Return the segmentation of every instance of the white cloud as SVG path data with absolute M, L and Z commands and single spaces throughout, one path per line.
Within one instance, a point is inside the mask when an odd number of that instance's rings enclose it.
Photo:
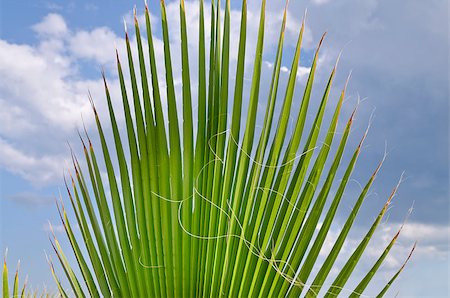
M 115 54 L 113 50 L 109 51 L 105 51 L 105 45 L 109 45 L 111 50 L 114 44 L 118 44 L 122 45 L 123 39 L 118 38 L 114 32 L 110 29 L 105 27 L 97 28 L 91 31 L 80 31 L 75 33 L 69 40 L 69 47 L 72 54 L 78 58 L 91 59 L 101 64 L 111 63 L 115 63 Z
M 406 238 L 411 240 L 415 239 L 420 242 L 432 241 L 436 241 L 445 242 L 448 237 L 449 237 L 450 233 L 450 227 L 442 225 L 433 225 L 421 223 L 410 223 L 405 226 L 405 228 L 402 232 L 402 236 Z
M 46 16 L 41 22 L 37 24 L 32 27 L 36 32 L 43 35 L 56 36 L 60 36 L 66 34 L 68 30 L 66 23 L 62 16 L 58 14 L 52 13 Z
M 310 70 L 310 67 L 299 66 L 297 70 L 297 77 L 300 79 L 302 79 L 309 74 Z M 289 68 L 285 66 L 281 66 L 280 69 L 281 72 L 288 73 L 290 72 L 290 68 Z M 268 66 L 266 67 L 272 68 L 273 66 L 273 64 L 269 62 L 265 61 L 263 62 Z
M 305 77 L 305 76 L 309 75 L 311 69 L 312 68 L 308 67 L 299 66 L 298 70 L 297 71 L 297 76 L 301 78 Z
M 22 45 L 11 44 L 0 40 L 0 50 L 3 54 L 0 59 L 0 72 L 3 79 L 0 84 L 2 100 L 8 100 L 9 105 L 17 110 L 23 109 L 22 114 L 27 117 L 26 121 L 37 121 L 33 124 L 44 123 L 57 125 L 59 129 L 71 129 L 79 118 L 79 112 L 88 112 L 90 108 L 86 96 L 88 88 L 95 84 L 87 80 L 72 79 L 73 70 L 71 68 L 70 58 L 57 50 L 54 56 L 49 51 Z M 12 125 L 10 122 L 5 125 Z
M 0 162 L 1 166 L 13 173 L 19 175 L 37 185 L 40 185 L 55 181 L 58 177 L 58 173 L 62 175 L 62 169 L 61 165 L 64 165 L 64 159 L 60 156 L 49 156 L 47 155 L 36 157 L 19 150 L 9 143 L 2 139 L 0 139 L 0 149 L 1 147 Z
M 418 241 L 416 255 L 421 257 L 439 259 L 444 261 L 448 261 L 450 250 L 449 235 L 450 237 L 450 226 L 435 224 L 430 224 L 415 222 L 407 223 L 401 233 L 401 242 L 403 245 L 408 242 Z
M 37 129 L 29 120 L 24 109 L 23 108 L 8 101 L 0 98 L 0 119 L 2 119 L 2 124 L 0 127 L 0 134 L 7 137 L 22 137 L 28 133 L 33 133 Z

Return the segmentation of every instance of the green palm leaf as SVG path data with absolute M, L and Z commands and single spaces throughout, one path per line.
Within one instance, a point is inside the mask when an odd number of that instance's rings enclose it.
M 134 20 L 138 58 L 133 56 L 129 35 L 125 32 L 126 48 L 131 89 L 127 89 L 122 64 L 117 53 L 117 63 L 123 111 L 115 111 L 106 79 L 103 75 L 107 103 L 114 145 L 107 144 L 101 118 L 91 98 L 100 144 L 99 154 L 103 159 L 107 176 L 104 182 L 90 136 L 81 137 L 87 171 L 83 170 L 77 159 L 73 156 L 74 175 L 69 172 L 72 187 L 66 186 L 80 232 L 75 234 L 62 201 L 58 209 L 81 275 L 76 274 L 55 236 L 51 242 L 75 296 L 157 297 L 220 296 L 298 296 L 315 297 L 324 287 L 329 287 L 324 296 L 338 295 L 351 277 L 396 191 L 397 186 L 367 233 L 331 284 L 326 282 L 365 198 L 380 168 L 381 162 L 362 190 L 333 248 L 322 264 L 318 258 L 360 153 L 367 131 L 346 165 L 343 160 L 356 109 L 348 119 L 339 141 L 335 138 L 348 80 L 335 105 L 329 96 L 337 71 L 337 63 L 332 69 L 319 106 L 315 111 L 309 106 L 323 35 L 316 50 L 302 97 L 294 94 L 306 20 L 300 28 L 286 87 L 281 91 L 279 87 L 287 13 L 287 4 L 282 21 L 261 133 L 257 133 L 264 42 L 266 1 L 262 0 L 249 98 L 243 98 L 247 27 L 247 1 L 242 2 L 236 70 L 230 68 L 230 0 L 225 1 L 223 15 L 220 0 L 211 2 L 209 62 L 206 51 L 205 12 L 203 0 L 199 2 L 198 70 L 197 98 L 193 98 L 185 2 L 180 0 L 182 109 L 177 107 L 168 18 L 164 1 L 160 2 L 164 61 L 157 61 L 149 10 L 145 6 L 145 26 L 149 53 L 145 53 L 136 11 Z M 364 291 L 398 238 L 398 232 L 389 244 L 351 294 L 358 297 Z M 115 114 L 124 112 L 127 138 L 122 138 Z M 293 133 L 287 132 L 294 105 L 299 105 Z M 67 294 L 51 265 L 52 271 L 62 296 Z M 403 265 L 378 295 L 384 294 L 403 268 Z M 315 115 L 309 131 L 305 130 L 308 112 Z M 168 110 L 164 113 L 161 92 L 165 92 Z M 165 73 L 158 73 L 157 63 L 164 63 Z M 331 120 L 325 119 L 327 109 L 334 111 Z M 236 78 L 232 87 L 229 72 L 235 72 Z M 320 268 L 311 282 L 310 278 L 315 266 Z M 4 296 L 8 290 L 4 272 L 3 282 Z M 193 118 L 193 107 L 198 104 L 197 119 Z M 329 195 L 335 183 L 338 187 L 333 197 Z M 166 90 L 161 90 L 159 83 L 164 78 Z M 248 111 L 242 111 L 243 103 L 248 100 Z M 329 156 L 337 142 L 334 158 Z M 281 106 L 281 113 L 275 113 L 277 104 Z M 316 234 L 318 223 L 323 218 L 323 223 Z M 338 174 L 341 168 L 345 171 L 341 178 Z

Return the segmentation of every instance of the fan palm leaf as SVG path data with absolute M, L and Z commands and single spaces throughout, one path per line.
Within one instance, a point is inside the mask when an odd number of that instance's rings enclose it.
M 55 236 L 51 242 L 75 296 L 159 297 L 204 296 L 298 296 L 315 297 L 325 288 L 324 295 L 328 297 L 340 294 L 350 277 L 361 258 L 397 189 L 397 185 L 366 234 L 332 282 L 326 283 L 361 206 L 382 164 L 370 175 L 332 249 L 324 261 L 318 259 L 367 135 L 367 130 L 348 162 L 343 158 L 356 111 L 352 113 L 341 134 L 336 134 L 348 81 L 334 106 L 329 99 L 337 69 L 337 63 L 332 69 L 317 111 L 309 107 L 323 36 L 314 55 L 302 97 L 295 96 L 305 23 L 304 18 L 299 31 L 287 85 L 283 91 L 279 87 L 287 14 L 287 4 L 282 21 L 261 133 L 256 128 L 259 109 L 266 14 L 266 1 L 262 0 L 249 97 L 244 99 L 244 76 L 247 34 L 247 0 L 242 1 L 236 70 L 230 68 L 230 0 L 226 0 L 223 15 L 220 0 L 211 1 L 211 12 L 209 57 L 206 52 L 205 3 L 199 0 L 198 73 L 198 86 L 193 87 L 191 78 L 185 2 L 180 0 L 182 110 L 177 106 L 167 13 L 164 1 L 160 1 L 161 21 L 164 59 L 160 62 L 156 57 L 149 10 L 145 7 L 146 41 L 141 35 L 139 22 L 135 12 L 134 23 L 138 56 L 134 57 L 127 29 L 125 33 L 126 51 L 131 89 L 126 87 L 124 69 L 117 53 L 117 65 L 123 110 L 115 111 L 105 75 L 104 85 L 114 145 L 107 143 L 100 117 L 90 96 L 100 140 L 100 149 L 105 168 L 100 168 L 95 149 L 88 135 L 80 137 L 84 150 L 85 168 L 72 153 L 74 171 L 66 185 L 71 204 L 80 233 L 74 233 L 73 224 L 61 200 L 58 209 L 79 268 L 79 277 L 69 263 Z M 398 237 L 399 231 L 355 289 L 350 289 L 351 297 L 360 296 L 377 271 Z M 117 111 L 124 114 L 127 140 L 122 139 L 116 117 Z M 403 268 L 403 265 L 380 292 L 379 297 L 384 294 Z M 308 131 L 306 118 L 309 112 L 316 114 Z M 293 133 L 287 132 L 291 114 L 295 121 Z M 157 63 L 163 63 L 165 74 L 158 73 Z M 325 115 L 330 108 L 333 113 L 328 125 Z M 197 119 L 193 117 L 193 104 L 198 106 Z M 235 71 L 234 86 L 231 86 L 230 72 Z M 293 105 L 299 105 L 297 116 L 293 115 Z M 341 167 L 345 173 L 338 180 L 338 171 Z M 329 194 L 336 183 L 337 189 L 333 196 Z M 66 293 L 57 279 L 62 296 Z M 280 114 L 275 113 L 277 104 L 281 106 Z M 148 53 L 144 52 L 144 41 L 148 45 Z M 243 110 L 244 102 L 248 103 L 246 114 Z M 163 103 L 167 103 L 167 112 L 163 112 Z M 337 141 L 334 157 L 331 149 Z M 320 267 L 313 277 L 313 267 Z M 106 179 L 100 173 L 106 169 Z M 194 87 L 198 98 L 193 98 Z

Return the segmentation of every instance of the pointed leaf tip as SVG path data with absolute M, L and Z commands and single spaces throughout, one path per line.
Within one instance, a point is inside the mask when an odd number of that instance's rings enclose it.
M 285 4 L 284 13 L 284 18 L 286 16 L 289 2 L 289 0 L 286 0 Z
M 84 132 L 86 136 L 87 140 L 88 138 L 89 147 L 92 148 L 92 144 L 87 131 L 85 123 L 83 118 L 82 116 L 82 121 Z
M 363 135 L 363 136 L 358 145 L 358 150 L 361 150 L 363 144 L 369 132 L 371 125 L 370 121 L 369 123 Z M 359 106 L 358 104 L 355 108 L 353 114 L 352 112 L 352 117 L 356 117 L 354 116 Z
M 104 86 L 107 92 L 109 92 L 108 86 L 107 84 L 105 72 L 102 66 L 102 77 L 104 84 Z
M 120 62 L 118 50 L 116 45 L 115 44 L 115 48 L 116 60 L 119 65 L 120 63 Z
M 351 69 L 346 80 L 344 87 L 344 93 L 346 90 L 352 75 L 352 71 Z
M 127 24 L 125 18 L 123 18 L 123 24 L 124 26 L 125 38 L 127 42 L 129 40 L 128 33 Z
M 136 5 L 135 4 L 133 11 L 133 16 L 135 24 L 135 26 L 138 26 L 138 22 L 137 11 Z
M 49 227 L 51 233 L 54 239 L 56 239 L 56 235 L 55 235 L 53 227 L 50 221 L 51 220 L 47 220 Z
M 318 45 L 315 53 L 315 58 L 313 59 L 317 59 L 317 58 L 319 54 L 319 52 L 323 43 L 324 39 L 327 34 L 327 32 L 324 32 L 322 35 Z
M 6 247 L 4 255 L 4 262 L 6 266 L 6 262 L 8 251 L 8 247 Z
M 417 241 L 416 241 L 413 246 L 407 258 L 400 269 L 400 271 L 403 270 L 406 265 L 412 256 L 413 253 L 416 247 L 417 243 Z
M 319 48 L 322 44 L 324 39 L 327 34 L 327 31 L 325 31 L 322 35 L 320 40 L 319 43 Z
M 339 53 L 337 58 L 335 64 L 333 71 L 336 71 L 338 65 L 341 58 L 341 56 L 343 52 L 343 51 L 342 49 Z
M 80 130 L 77 128 L 77 133 L 82 144 L 83 148 L 83 149 L 86 153 L 87 149 L 84 142 L 83 138 L 82 138 Z
M 403 171 L 396 185 L 393 189 L 390 196 L 389 197 L 385 205 L 385 208 L 387 208 L 388 204 L 389 206 L 391 202 L 395 195 L 396 195 L 401 183 L 402 183 L 404 178 L 403 179 L 404 175 L 405 172 Z
M 95 106 L 92 96 L 90 92 L 90 90 L 88 90 L 88 97 L 91 104 L 91 106 L 93 110 L 94 114 L 96 117 L 97 118 L 98 116 Z

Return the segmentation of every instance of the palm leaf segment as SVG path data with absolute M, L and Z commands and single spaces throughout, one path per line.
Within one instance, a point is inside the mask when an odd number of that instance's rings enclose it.
M 251 83 L 247 114 L 243 114 L 244 69 L 246 49 L 247 3 L 243 0 L 234 91 L 230 95 L 230 1 L 226 1 L 224 15 L 219 0 L 211 2 L 209 61 L 206 52 L 204 2 L 199 2 L 198 98 L 192 99 L 185 9 L 185 3 L 180 0 L 182 83 L 182 112 L 177 109 L 165 1 L 160 2 L 165 61 L 156 61 L 149 10 L 146 6 L 145 13 L 148 53 L 144 53 L 139 25 L 135 14 L 135 25 L 138 57 L 133 57 L 127 32 L 126 43 L 131 91 L 125 87 L 124 70 L 117 54 L 117 66 L 121 89 L 127 141 L 122 141 L 106 80 L 105 89 L 115 146 L 113 155 L 107 144 L 99 117 L 91 98 L 108 179 L 104 182 L 95 151 L 86 133 L 87 140 L 80 136 L 84 149 L 87 173 L 83 172 L 75 156 L 73 160 L 74 172 L 66 185 L 81 237 L 77 237 L 62 202 L 58 207 L 69 240 L 78 263 L 81 276 L 76 276 L 55 237 L 52 243 L 75 296 L 114 296 L 118 297 L 167 296 L 300 296 L 314 297 L 321 291 L 329 298 L 344 291 L 356 297 L 362 293 L 396 240 L 398 233 L 367 274 L 355 289 L 346 289 L 345 285 L 384 214 L 397 188 L 392 193 L 370 229 L 343 267 L 334 281 L 326 283 L 327 278 L 341 250 L 360 207 L 382 163 L 369 178 L 326 260 L 318 264 L 318 258 L 361 149 L 365 133 L 347 165 L 341 164 L 355 112 L 351 115 L 341 135 L 335 133 L 345 93 L 345 87 L 334 107 L 334 113 L 328 127 L 323 123 L 336 70 L 332 70 L 310 130 L 305 125 L 322 37 L 315 53 L 303 95 L 294 97 L 304 26 L 302 22 L 285 92 L 278 89 L 286 22 L 286 9 L 283 16 L 263 125 L 261 133 L 256 130 L 265 27 L 265 0 L 261 4 L 259 27 Z M 292 134 L 288 134 L 288 123 L 294 99 L 300 105 Z M 329 154 L 336 135 L 340 136 L 334 157 Z M 157 71 L 156 62 L 164 62 L 165 79 Z M 198 118 L 193 121 L 193 101 L 198 103 Z M 339 183 L 335 195 L 329 196 L 332 183 Z M 276 102 L 281 102 L 281 115 L 274 115 Z M 378 296 L 383 296 L 398 274 L 397 273 Z M 338 167 L 345 168 L 344 177 L 336 178 Z M 326 133 L 322 145 L 318 139 L 322 129 Z M 167 99 L 167 114 L 163 113 L 163 97 Z M 321 217 L 323 221 L 318 233 L 314 233 Z M 148 70 L 144 61 L 147 54 L 150 62 Z M 160 88 L 160 81 L 165 80 L 165 88 Z M 66 295 L 58 280 L 61 295 Z M 321 268 L 312 276 L 314 266 Z M 331 158 L 331 167 L 324 167 Z M 331 207 L 325 209 L 327 199 Z M 299 147 L 303 138 L 304 148 Z

